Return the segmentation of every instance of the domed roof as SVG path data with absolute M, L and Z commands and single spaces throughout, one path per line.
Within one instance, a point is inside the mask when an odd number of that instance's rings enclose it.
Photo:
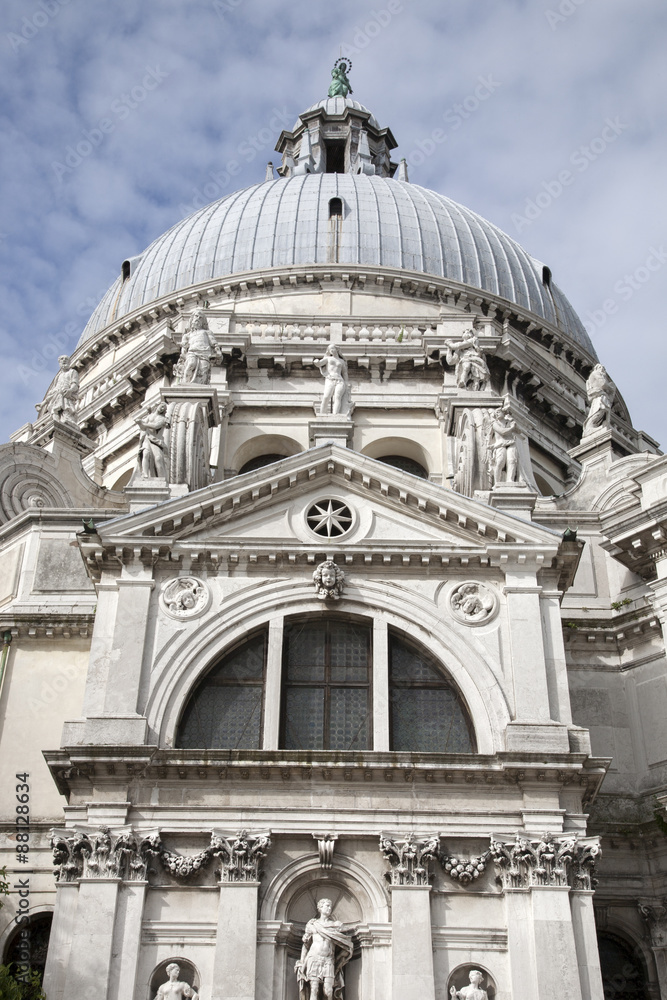
M 202 282 L 256 269 L 330 263 L 329 201 L 338 197 L 344 202 L 339 253 L 339 264 L 397 268 L 450 279 L 498 296 L 533 313 L 559 328 L 595 358 L 595 352 L 585 329 L 567 299 L 552 282 L 543 282 L 543 266 L 506 234 L 470 210 L 433 191 L 406 182 L 376 176 L 324 173 L 276 179 L 238 191 L 191 214 L 153 242 L 134 262 L 130 278 L 116 280 L 93 313 L 83 333 L 80 344 L 94 336 L 108 324 L 168 294 Z M 320 104 L 349 103 L 349 99 L 333 98 Z
M 370 110 L 358 102 L 349 97 L 338 96 L 333 98 L 326 98 L 311 106 L 305 111 L 301 113 L 295 124 L 294 129 L 298 128 L 303 117 L 311 112 L 322 109 L 327 117 L 334 116 L 342 116 L 347 107 L 369 115 L 369 121 L 372 126 L 379 129 L 380 127 L 377 120 Z

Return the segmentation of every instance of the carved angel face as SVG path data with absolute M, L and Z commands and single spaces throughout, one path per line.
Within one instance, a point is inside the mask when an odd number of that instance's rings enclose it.
M 322 567 L 321 576 L 321 585 L 327 589 L 332 589 L 336 583 L 336 571 L 334 566 L 330 565 L 326 565 Z

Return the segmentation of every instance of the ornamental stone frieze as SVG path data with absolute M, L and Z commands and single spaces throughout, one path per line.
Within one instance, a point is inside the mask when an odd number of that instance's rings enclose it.
M 525 838 L 518 834 L 513 843 L 504 843 L 491 839 L 490 854 L 496 866 L 498 880 L 504 890 L 549 886 L 568 887 L 577 890 L 590 890 L 596 887 L 595 868 L 601 852 L 597 841 L 579 841 L 574 837 L 556 837 L 545 833 L 542 838 Z
M 385 878 L 394 886 L 428 886 L 434 877 L 430 865 L 438 858 L 439 838 L 435 835 L 419 841 L 413 834 L 402 840 L 396 840 L 380 834 L 380 849 L 390 866 L 389 870 L 385 873 Z
M 242 830 L 235 838 L 228 839 L 212 832 L 210 845 L 195 855 L 182 855 L 165 849 L 158 832 L 139 840 L 131 829 L 113 835 L 109 827 L 103 826 L 95 833 L 60 831 L 52 831 L 51 842 L 53 853 L 54 873 L 58 882 L 73 882 L 85 879 L 121 879 L 129 881 L 142 881 L 155 869 L 148 866 L 155 860 L 174 879 L 186 880 L 200 872 L 217 857 L 222 865 L 216 873 L 221 882 L 258 881 L 261 875 L 260 864 L 271 844 L 269 834 L 251 835 Z

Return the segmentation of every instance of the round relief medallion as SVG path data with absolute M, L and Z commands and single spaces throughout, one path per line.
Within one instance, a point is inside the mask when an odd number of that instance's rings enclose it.
M 205 612 L 210 604 L 211 596 L 208 586 L 199 578 L 188 576 L 173 579 L 166 582 L 163 587 L 160 596 L 160 602 L 163 609 L 170 617 L 177 619 L 189 619 L 197 617 Z
M 495 592 L 489 587 L 482 583 L 471 581 L 467 581 L 458 585 L 451 593 L 449 599 L 449 605 L 453 615 L 458 621 L 468 625 L 480 625 L 485 624 L 495 616 L 498 610 L 499 603 Z
M 311 505 L 306 514 L 306 522 L 311 530 L 320 537 L 329 538 L 338 538 L 350 530 L 354 520 L 352 510 L 341 500 L 334 498 L 324 498 Z

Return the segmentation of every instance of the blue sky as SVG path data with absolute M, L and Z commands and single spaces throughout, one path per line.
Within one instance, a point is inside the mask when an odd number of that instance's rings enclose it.
M 90 312 L 119 272 L 121 263 L 199 205 L 263 179 L 267 160 L 278 161 L 268 134 L 277 114 L 293 121 L 299 112 L 326 95 L 331 66 L 341 50 L 351 56 L 354 95 L 391 129 L 410 164 L 410 179 L 467 205 L 502 228 L 547 265 L 587 325 L 596 349 L 626 400 L 636 425 L 667 445 L 667 408 L 663 405 L 667 350 L 662 304 L 667 275 L 667 200 L 664 196 L 666 151 L 667 8 L 662 0 L 404 0 L 271 3 L 258 0 L 3 0 L 0 27 L 3 102 L 0 111 L 2 177 L 0 335 L 4 374 L 0 405 L 1 439 L 35 416 L 34 407 L 57 370 L 57 354 L 73 350 Z M 231 160 L 241 167 L 233 178 L 225 168 Z

